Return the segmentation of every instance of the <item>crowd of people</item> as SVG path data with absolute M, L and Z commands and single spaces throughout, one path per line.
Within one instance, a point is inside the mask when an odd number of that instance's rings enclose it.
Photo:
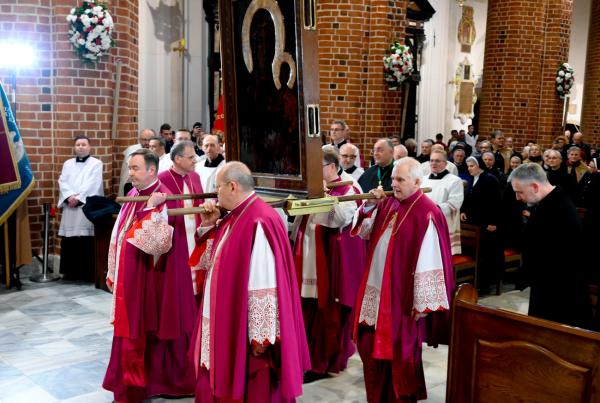
M 414 139 L 380 138 L 373 145 L 372 160 L 368 165 L 350 139 L 350 129 L 343 120 L 331 124 L 330 144 L 324 145 L 321 160 L 325 191 L 336 198 L 369 192 L 369 199 L 337 202 L 327 211 L 285 219 L 255 193 L 252 173 L 242 162 L 225 162 L 222 138 L 202 132 L 201 126 L 174 132 L 165 123 L 157 136 L 152 129 L 141 130 L 137 144 L 127 148 L 118 192 L 137 198 L 123 204 L 111 235 L 107 284 L 114 297 L 110 318 L 115 327 L 111 355 L 103 386 L 114 393 L 116 402 L 140 401 L 156 395 L 179 396 L 196 395 L 196 401 L 292 401 L 302 394 L 302 385 L 344 370 L 356 348 L 361 358 L 368 402 L 415 401 L 426 397 L 421 351 L 422 343 L 448 343 L 452 300 L 455 288 L 452 258 L 461 254 L 461 222 L 473 223 L 481 228 L 479 285 L 483 294 L 502 276 L 505 245 L 523 252 L 523 274 L 518 286 L 531 286 L 530 315 L 580 326 L 591 324 L 583 285 L 595 277 L 577 249 L 593 241 L 585 238 L 575 205 L 587 207 L 586 226 L 595 229 L 598 160 L 579 132 L 543 152 L 538 144 L 528 144 L 519 154 L 499 130 L 483 140 L 470 125 L 468 131 L 453 131 L 448 142 L 440 135 L 422 142 L 418 153 Z M 93 237 L 93 226 L 78 212 L 88 196 L 102 194 L 102 163 L 92 157 L 90 140 L 82 136 L 75 140 L 75 158 L 66 162 L 60 180 L 67 253 L 69 236 Z M 200 214 L 173 215 L 168 212 L 184 207 L 202 207 Z M 188 195 L 216 192 L 216 197 L 171 199 L 168 195 Z M 82 226 L 80 231 L 69 230 L 69 225 Z M 566 250 L 554 257 L 549 251 Z

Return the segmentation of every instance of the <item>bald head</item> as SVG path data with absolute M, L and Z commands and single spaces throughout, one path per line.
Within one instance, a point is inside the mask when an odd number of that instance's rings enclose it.
M 145 128 L 147 129 L 141 129 L 139 136 L 138 137 L 139 144 L 144 148 L 148 149 L 149 147 L 150 139 L 155 136 L 155 134 L 154 130 Z
M 431 151 L 437 150 L 438 151 L 445 151 L 445 149 L 443 145 L 439 144 L 436 143 L 431 146 Z
M 232 210 L 245 200 L 251 194 L 254 189 L 254 180 L 248 167 L 240 162 L 234 161 L 225 164 L 218 172 L 216 177 L 217 189 L 217 195 L 220 205 L 227 210 Z
M 404 158 L 408 156 L 408 152 L 407 148 L 403 145 L 399 144 L 394 146 L 393 157 L 394 160 L 398 160 L 402 158 Z
M 345 170 L 350 168 L 355 165 L 356 160 L 358 156 L 358 148 L 354 145 L 350 143 L 346 143 L 340 148 L 339 153 L 339 158 L 340 166 Z
M 217 158 L 220 150 L 219 140 L 217 136 L 210 134 L 208 134 L 203 137 L 202 144 L 202 149 L 205 154 L 210 161 L 212 161 Z
M 239 185 L 241 190 L 248 192 L 254 190 L 254 180 L 251 173 L 250 169 L 243 163 L 238 161 L 233 161 L 225 164 L 220 172 L 222 179 L 226 182 L 235 182 Z

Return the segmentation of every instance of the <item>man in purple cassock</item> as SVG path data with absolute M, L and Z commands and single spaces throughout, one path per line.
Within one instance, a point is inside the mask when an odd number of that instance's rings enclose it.
M 129 175 L 134 187 L 128 196 L 149 196 L 148 202 L 133 202 L 124 204 L 113 229 L 109 252 L 107 284 L 113 295 L 113 306 L 111 312 L 111 321 L 115 327 L 111 355 L 103 385 L 105 389 L 112 391 L 116 402 L 139 402 L 152 396 L 161 395 L 180 396 L 194 394 L 194 371 L 187 353 L 193 331 L 196 309 L 190 272 L 186 254 L 187 248 L 174 219 L 167 217 L 167 208 L 178 207 L 174 202 L 165 202 L 168 189 L 157 179 L 158 157 L 148 149 L 141 149 L 132 153 L 128 161 Z
M 337 373 L 345 369 L 349 358 L 355 351 L 351 338 L 353 322 L 352 313 L 363 269 L 366 251 L 364 242 L 360 237 L 350 237 L 352 219 L 360 203 L 357 200 L 335 203 L 331 211 L 297 217 L 291 234 L 295 240 L 294 247 L 294 255 L 312 367 L 311 371 L 305 374 L 305 382 L 309 382 L 325 377 L 329 372 Z M 322 160 L 324 181 L 328 183 L 341 182 L 337 152 L 324 151 Z M 361 193 L 356 187 L 347 185 L 334 187 L 329 192 L 329 196 L 341 196 Z
M 393 197 L 385 197 L 382 189 L 374 189 L 370 192 L 377 198 L 367 201 L 356 213 L 353 233 L 369 240 L 366 267 L 358 293 L 355 319 L 354 334 L 363 365 L 368 402 L 392 402 L 413 401 L 426 398 L 426 392 L 421 354 L 423 341 L 435 345 L 448 342 L 450 318 L 449 310 L 454 289 L 449 232 L 443 213 L 420 189 L 420 164 L 412 158 L 405 158 L 397 161 L 392 176 Z
M 191 141 L 179 141 L 171 149 L 170 157 L 173 163 L 170 168 L 158 174 L 158 178 L 162 184 L 166 186 L 172 194 L 182 195 L 204 193 L 199 176 L 194 170 L 196 162 L 196 155 L 194 145 Z M 201 223 L 200 217 L 197 215 L 174 216 L 175 226 L 176 230 L 181 231 L 180 236 L 185 240 L 186 252 L 186 256 L 190 256 L 195 247 L 196 240 L 195 238 L 197 229 Z M 194 294 L 199 302 L 204 280 L 204 273 L 190 268 L 194 290 Z M 183 208 L 198 207 L 203 203 L 203 199 L 189 199 L 178 201 L 178 207 Z
M 203 204 L 201 236 L 197 249 L 204 249 L 203 255 L 191 263 L 208 270 L 192 350 L 197 373 L 196 402 L 236 401 L 245 402 L 289 402 L 302 394 L 303 372 L 310 367 L 292 255 L 286 230 L 280 216 L 254 193 L 254 180 L 248 168 L 240 162 L 229 162 L 217 174 L 216 180 L 219 208 L 212 200 Z M 220 208 L 230 212 L 220 221 Z

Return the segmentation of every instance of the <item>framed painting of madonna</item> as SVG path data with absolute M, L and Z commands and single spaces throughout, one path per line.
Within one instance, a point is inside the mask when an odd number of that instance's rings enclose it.
M 319 129 L 317 40 L 316 33 L 316 0 L 233 0 L 219 2 L 221 21 L 223 92 L 225 115 L 225 135 L 227 160 L 240 160 L 250 167 L 256 180 L 258 191 L 279 194 L 293 194 L 303 197 L 318 197 L 322 195 L 321 141 Z

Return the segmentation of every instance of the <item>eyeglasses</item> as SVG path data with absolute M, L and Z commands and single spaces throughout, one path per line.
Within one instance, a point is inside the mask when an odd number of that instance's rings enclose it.
M 340 154 L 340 157 L 350 159 L 356 159 L 356 155 L 352 155 Z
M 430 159 L 430 163 L 441 163 L 446 161 L 435 159 Z
M 222 184 L 218 184 L 217 182 L 215 189 L 217 191 L 222 187 L 224 187 L 228 185 L 232 181 L 228 181 Z
M 333 163 L 323 163 L 322 166 L 325 167 L 330 165 Z

